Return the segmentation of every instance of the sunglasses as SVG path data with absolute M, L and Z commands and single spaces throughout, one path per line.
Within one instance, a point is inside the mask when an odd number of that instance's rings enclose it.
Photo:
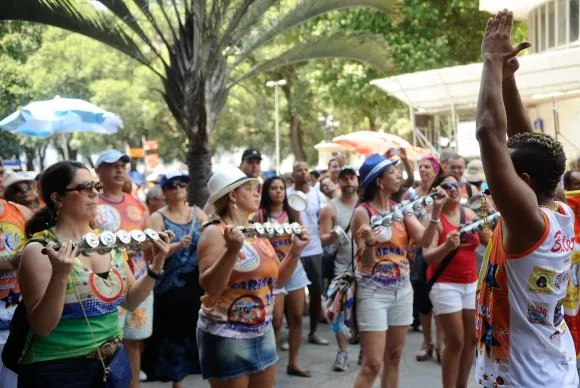
M 31 191 L 33 188 L 32 184 L 28 182 L 20 182 L 22 183 L 15 184 L 14 187 L 14 192 L 19 193 L 23 193 L 27 191 Z
M 93 192 L 93 190 L 99 193 L 103 191 L 103 186 L 102 182 L 83 182 L 72 188 L 68 188 L 63 191 L 68 192 L 77 191 L 80 195 L 80 193 L 84 193 L 89 194 Z
M 439 186 L 446 191 L 450 191 L 453 187 L 454 188 L 457 190 L 459 189 L 459 184 L 455 183 L 444 183 Z
M 168 189 L 170 190 L 180 188 L 185 188 L 187 187 L 187 183 L 181 181 L 175 180 L 174 181 L 170 181 L 168 182 L 164 185 L 164 189 Z
M 0 176 L 3 176 L 5 173 L 5 169 L 4 168 L 0 168 Z

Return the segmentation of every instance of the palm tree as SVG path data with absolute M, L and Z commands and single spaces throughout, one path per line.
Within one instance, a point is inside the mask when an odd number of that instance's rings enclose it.
M 384 73 L 387 69 L 387 49 L 384 40 L 373 35 L 339 33 L 328 36 L 319 36 L 293 46 L 275 57 L 259 61 L 257 53 L 272 45 L 275 38 L 316 17 L 335 10 L 357 7 L 370 7 L 386 12 L 393 11 L 397 0 L 299 0 L 280 19 L 273 21 L 265 20 L 265 15 L 272 15 L 272 8 L 285 6 L 278 0 L 103 0 L 96 1 L 76 0 L 3 0 L 0 12 L 0 20 L 20 20 L 55 26 L 93 38 L 128 55 L 149 68 L 161 79 L 163 87 L 162 93 L 168 107 L 188 141 L 188 163 L 191 180 L 190 191 L 190 202 L 202 205 L 207 197 L 206 183 L 211 170 L 211 152 L 208 140 L 227 99 L 230 88 L 249 77 L 287 65 L 318 58 L 331 57 L 345 58 L 368 63 Z

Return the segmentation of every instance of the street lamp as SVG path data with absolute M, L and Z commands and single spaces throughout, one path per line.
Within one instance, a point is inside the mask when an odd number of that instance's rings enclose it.
M 280 144 L 279 121 L 279 96 L 278 87 L 286 85 L 288 83 L 285 79 L 274 81 L 268 81 L 266 84 L 267 87 L 274 88 L 275 96 L 275 166 L 276 174 L 279 175 L 280 171 Z

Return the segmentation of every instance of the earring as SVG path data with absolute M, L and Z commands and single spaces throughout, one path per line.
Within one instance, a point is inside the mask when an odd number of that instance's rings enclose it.
M 233 202 L 233 208 L 237 210 L 238 208 L 237 203 L 235 202 Z

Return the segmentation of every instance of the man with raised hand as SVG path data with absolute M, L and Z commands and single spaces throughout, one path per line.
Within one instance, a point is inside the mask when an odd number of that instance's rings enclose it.
M 530 45 L 527 41 L 513 47 L 511 41 L 513 14 L 504 9 L 488 20 L 482 44 L 483 68 L 477 112 L 477 136 L 484 168 L 493 200 L 502 215 L 502 219 L 493 232 L 480 273 L 476 306 L 476 334 L 477 342 L 476 379 L 486 387 L 578 387 L 578 377 L 573 340 L 564 319 L 563 306 L 569 275 L 570 261 L 574 240 L 574 216 L 568 205 L 554 200 L 556 188 L 564 171 L 566 159 L 561 144 L 547 135 L 534 133 L 520 98 L 513 75 L 518 66 L 515 56 Z

